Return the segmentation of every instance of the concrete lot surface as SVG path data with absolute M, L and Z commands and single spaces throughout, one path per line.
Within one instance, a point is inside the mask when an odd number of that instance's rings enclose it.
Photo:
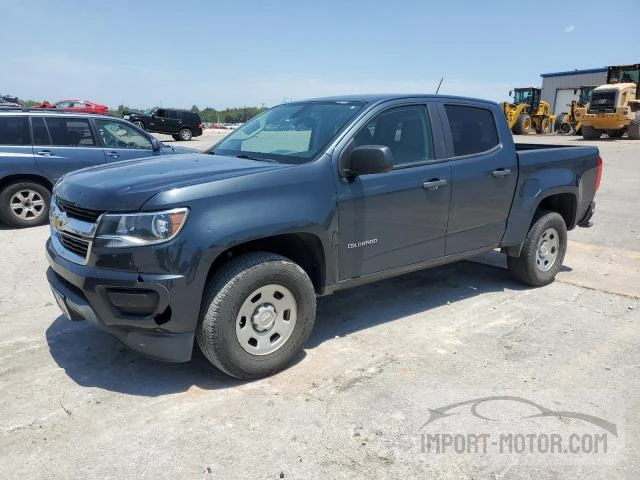
M 48 229 L 0 230 L 2 277 L 0 288 L 0 464 L 1 478 L 245 478 L 270 479 L 347 478 L 636 479 L 640 470 L 640 348 L 640 210 L 637 205 L 640 188 L 640 143 L 627 140 L 584 142 L 576 137 L 542 138 L 531 135 L 527 142 L 598 144 L 606 164 L 593 228 L 572 231 L 565 266 L 553 285 L 537 289 L 524 288 L 510 279 L 498 254 L 401 277 L 319 299 L 315 333 L 297 363 L 284 372 L 264 380 L 242 383 L 215 372 L 199 354 L 190 364 L 162 364 L 133 355 L 112 338 L 82 322 L 70 322 L 61 316 L 46 283 L 44 249 Z M 499 451 L 510 436 L 534 435 L 535 446 Z M 490 435 L 488 452 L 470 450 L 470 435 Z M 436 452 L 431 442 L 438 438 L 445 444 L 448 437 L 467 442 Z M 555 435 L 562 447 L 554 454 L 545 452 L 543 439 Z M 566 450 L 572 434 L 582 441 L 580 453 Z M 203 147 L 216 141 L 212 133 L 190 145 Z M 509 396 L 477 404 L 475 399 Z M 600 441 L 598 454 L 588 446 Z

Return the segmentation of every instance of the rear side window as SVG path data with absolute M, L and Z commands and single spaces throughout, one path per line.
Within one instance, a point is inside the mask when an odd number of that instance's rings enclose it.
M 32 117 L 33 141 L 35 145 L 50 145 L 51 143 L 47 129 L 45 123 L 44 118 L 40 117 Z
M 452 137 L 454 152 L 454 156 L 461 156 L 484 153 L 499 145 L 499 140 L 496 127 L 495 120 L 491 111 L 485 108 L 456 105 L 445 105 L 445 109 L 447 115 Z
M 179 116 L 177 111 L 175 110 L 166 110 L 166 118 L 171 119 L 179 119 Z
M 85 119 L 57 117 L 47 117 L 46 122 L 51 138 L 51 145 L 60 146 L 76 146 L 83 147 L 96 146 L 96 142 L 90 127 L 89 120 Z
M 29 127 L 28 117 L 24 116 L 18 116 L 14 117 L 8 116 L 0 116 L 0 145 L 7 145 L 18 146 L 31 145 Z

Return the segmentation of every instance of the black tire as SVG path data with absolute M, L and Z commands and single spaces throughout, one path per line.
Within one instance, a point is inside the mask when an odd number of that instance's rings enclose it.
M 625 130 L 623 127 L 622 129 L 612 130 L 607 130 L 606 132 L 609 138 L 619 138 L 623 136 L 625 132 Z
M 199 324 L 196 333 L 197 342 L 205 357 L 217 368 L 229 375 L 241 379 L 255 379 L 271 375 L 287 367 L 304 347 L 312 331 L 315 319 L 316 299 L 313 284 L 303 269 L 286 257 L 266 252 L 256 252 L 247 254 L 231 260 L 220 269 L 210 281 L 205 289 Z M 256 290 L 267 285 L 283 286 L 294 297 L 297 314 L 294 324 L 287 337 L 275 351 L 259 355 L 250 353 L 241 345 L 236 329 L 240 328 L 244 319 L 244 328 L 253 328 L 253 317 L 240 317 L 241 311 L 247 301 L 254 302 L 252 298 Z M 257 309 L 270 303 L 264 302 Z
M 193 135 L 191 130 L 187 128 L 184 128 L 179 131 L 179 140 L 187 141 L 191 140 Z
M 133 124 L 137 126 L 139 128 L 143 130 L 146 130 L 144 123 L 141 121 L 134 121 Z
M 17 182 L 6 186 L 0 193 L 0 220 L 9 226 L 21 228 L 42 225 L 48 223 L 48 215 L 51 198 L 51 193 L 47 188 L 40 184 L 32 182 Z
M 180 140 L 180 136 L 176 134 L 173 134 L 171 135 L 172 137 L 175 141 L 179 141 Z
M 563 113 L 558 116 L 555 122 L 554 127 L 554 132 L 558 134 L 566 135 L 570 135 L 574 131 L 573 127 L 569 121 L 569 117 L 567 113 Z
M 539 128 L 536 133 L 547 134 L 551 132 L 551 122 L 550 118 L 545 116 L 540 119 Z
M 632 140 L 640 140 L 640 111 L 635 111 L 635 117 L 628 126 L 627 130 L 628 134 L 628 138 Z
M 515 130 L 517 134 L 526 135 L 531 131 L 532 123 L 531 118 L 528 114 L 524 113 L 519 115 L 515 125 Z
M 583 139 L 588 140 L 596 140 L 600 138 L 602 134 L 602 131 L 593 127 L 584 125 L 582 128 L 582 133 Z
M 507 257 L 508 268 L 513 278 L 520 282 L 532 286 L 542 286 L 553 282 L 562 265 L 567 247 L 567 229 L 563 218 L 559 213 L 539 210 L 526 236 L 520 257 Z M 557 233 L 557 245 L 553 262 L 545 265 L 543 257 L 539 257 L 540 249 L 546 237 L 548 247 Z M 547 248 L 547 252 L 553 252 L 553 248 Z

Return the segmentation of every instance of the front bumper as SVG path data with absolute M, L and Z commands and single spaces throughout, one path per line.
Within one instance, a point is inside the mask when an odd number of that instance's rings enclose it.
M 185 362 L 191 359 L 199 305 L 194 309 L 189 297 L 191 292 L 183 276 L 154 274 L 150 275 L 95 267 L 74 263 L 60 256 L 55 250 L 50 239 L 46 247 L 46 254 L 50 267 L 47 271 L 47 278 L 56 300 L 65 314 L 73 320 L 86 320 L 96 327 L 113 335 L 131 350 L 154 359 L 173 362 Z

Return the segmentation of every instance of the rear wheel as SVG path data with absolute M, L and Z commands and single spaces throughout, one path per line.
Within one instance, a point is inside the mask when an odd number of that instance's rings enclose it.
M 549 117 L 544 117 L 540 120 L 540 124 L 539 133 L 547 134 L 551 132 L 551 121 Z
M 254 379 L 274 374 L 289 365 L 304 346 L 310 336 L 315 318 L 316 299 L 312 282 L 302 268 L 284 256 L 264 252 L 245 254 L 224 265 L 208 284 L 203 301 L 201 317 L 196 334 L 198 344 L 203 353 L 213 365 L 229 375 L 242 379 Z
M 628 134 L 628 138 L 634 140 L 640 140 L 640 111 L 635 111 L 635 118 L 629 123 L 627 130 Z
M 531 131 L 532 123 L 531 117 L 526 113 L 524 114 L 520 114 L 516 122 L 515 129 L 517 134 L 526 135 Z
M 187 128 L 184 128 L 180 130 L 178 135 L 180 140 L 187 141 L 191 140 L 192 136 L 192 134 L 191 130 Z
M 582 129 L 582 133 L 583 139 L 588 140 L 595 140 L 600 138 L 602 134 L 602 131 L 593 127 L 589 126 L 583 126 Z
M 556 120 L 554 126 L 554 131 L 559 134 L 568 135 L 572 133 L 573 128 L 570 122 L 569 123 L 569 118 L 568 114 L 564 113 L 559 115 Z
M 625 132 L 625 129 L 623 128 L 624 129 L 608 130 L 606 132 L 609 138 L 619 138 L 623 136 Z
M 18 182 L 7 186 L 0 193 L 0 220 L 9 225 L 15 227 L 27 227 L 45 224 L 48 220 L 48 214 L 51 196 L 49 190 L 45 187 L 39 184 L 31 182 Z
M 507 257 L 508 268 L 512 276 L 517 280 L 531 286 L 541 286 L 551 283 L 560 269 L 566 252 L 567 242 L 567 229 L 563 218 L 559 213 L 542 210 L 537 213 L 531 226 L 526 236 L 520 257 Z

